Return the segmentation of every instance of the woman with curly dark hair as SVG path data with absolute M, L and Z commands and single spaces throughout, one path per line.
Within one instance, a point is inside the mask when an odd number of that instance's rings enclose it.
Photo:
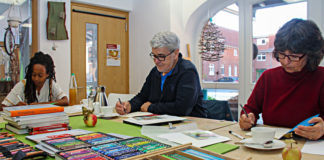
M 319 116 L 311 119 L 308 123 L 314 123 L 314 126 L 299 126 L 293 131 L 298 135 L 311 140 L 316 140 L 324 137 L 324 67 L 319 66 L 324 55 L 323 38 L 321 32 L 315 23 L 310 20 L 292 19 L 281 27 L 275 36 L 273 56 L 280 62 L 281 66 L 267 70 L 263 73 L 256 84 L 250 97 L 244 107 L 248 115 L 241 113 L 240 122 L 240 127 L 245 130 L 251 128 L 259 117 L 261 112 L 264 124 L 269 125 L 292 128 L 309 117 L 319 114 Z
M 54 103 L 57 105 L 63 106 L 68 105 L 68 99 L 59 86 L 56 82 L 55 73 L 55 69 L 54 63 L 50 55 L 41 52 L 37 52 L 30 60 L 29 64 L 26 68 L 26 74 L 25 79 L 16 84 L 14 88 L 10 92 L 7 96 L 2 103 L 1 107 L 10 106 L 14 106 L 32 104 L 49 104 Z

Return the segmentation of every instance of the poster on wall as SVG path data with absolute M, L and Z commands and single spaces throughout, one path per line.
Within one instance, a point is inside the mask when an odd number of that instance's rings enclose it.
M 107 54 L 107 61 L 106 65 L 109 66 L 120 66 L 121 53 L 120 52 L 120 45 L 116 44 L 106 44 Z

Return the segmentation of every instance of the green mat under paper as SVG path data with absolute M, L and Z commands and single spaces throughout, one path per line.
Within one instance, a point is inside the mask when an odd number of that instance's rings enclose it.
M 220 154 L 224 154 L 231 151 L 239 148 L 239 146 L 231 144 L 222 143 L 219 143 L 215 144 L 208 146 L 202 148 L 213 152 L 215 152 Z

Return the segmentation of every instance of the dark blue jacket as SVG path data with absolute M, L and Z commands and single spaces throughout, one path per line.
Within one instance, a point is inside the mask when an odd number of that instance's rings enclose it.
M 152 103 L 148 109 L 149 112 L 157 114 L 165 114 L 181 116 L 207 117 L 206 112 L 202 105 L 203 94 L 202 94 L 199 77 L 196 69 L 194 65 L 190 61 L 182 59 L 182 56 L 180 52 L 179 56 L 178 61 L 171 75 L 166 78 L 163 88 L 163 92 L 161 92 L 161 72 L 158 71 L 156 67 L 152 69 L 147 77 L 145 82 L 141 90 L 135 97 L 130 100 L 131 108 L 131 112 L 139 111 L 142 104 L 148 101 Z

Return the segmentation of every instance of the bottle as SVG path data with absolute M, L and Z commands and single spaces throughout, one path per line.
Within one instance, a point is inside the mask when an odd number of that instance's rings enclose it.
M 71 106 L 76 104 L 77 90 L 77 85 L 76 78 L 74 73 L 71 74 L 71 75 L 69 87 L 69 105 Z

